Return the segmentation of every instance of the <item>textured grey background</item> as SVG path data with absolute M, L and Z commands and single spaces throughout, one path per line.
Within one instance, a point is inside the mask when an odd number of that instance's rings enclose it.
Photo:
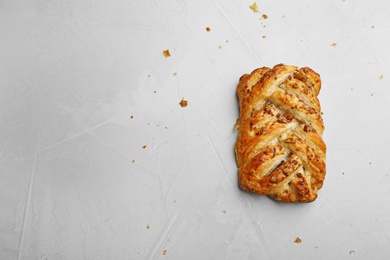
M 0 259 L 386 259 L 390 254 L 389 161 L 390 75 L 390 6 L 387 1 L 311 0 L 258 1 L 259 14 L 248 8 L 252 1 L 115 1 L 37 0 L 25 1 L 1 0 L 0 8 Z M 237 172 L 233 150 L 236 134 L 232 129 L 238 114 L 235 88 L 240 76 L 262 66 L 272 66 L 278 63 L 309 66 L 321 74 L 323 87 L 319 96 L 324 114 L 325 128 L 324 138 L 328 146 L 326 182 L 317 200 L 310 204 L 287 205 L 240 191 L 237 186 Z M 182 109 L 178 103 L 183 97 L 189 101 L 188 107 Z M 168 48 L 172 56 L 166 59 L 161 52 Z M 299 245 L 293 242 L 296 237 L 303 239 Z

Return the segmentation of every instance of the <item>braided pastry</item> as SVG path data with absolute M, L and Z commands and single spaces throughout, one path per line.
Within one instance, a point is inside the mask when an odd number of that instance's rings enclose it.
M 235 130 L 239 128 L 238 137 L 235 147 L 236 159 L 239 170 L 239 185 L 242 189 L 264 195 L 283 202 L 311 202 L 316 199 L 318 190 L 322 187 L 326 171 L 325 159 L 326 153 L 326 146 L 322 139 L 322 134 L 324 129 L 319 102 L 317 98 L 321 87 L 320 76 L 308 67 L 299 69 L 295 66 L 279 64 L 270 69 L 265 67 L 254 70 L 251 74 L 244 74 L 240 79 L 237 89 L 240 111 L 240 116 L 235 126 Z

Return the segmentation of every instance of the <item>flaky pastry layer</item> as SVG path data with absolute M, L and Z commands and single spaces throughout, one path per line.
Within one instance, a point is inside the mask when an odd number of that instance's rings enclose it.
M 235 126 L 238 130 L 238 138 L 235 147 L 239 185 L 242 189 L 264 195 L 283 202 L 313 202 L 317 197 L 317 191 L 322 187 L 326 172 L 326 146 L 322 138 L 324 128 L 319 101 L 317 97 L 321 88 L 321 80 L 319 74 L 307 67 L 301 68 L 280 64 L 270 68 L 265 67 L 256 69 L 250 74 L 243 75 L 240 79 L 237 89 L 240 111 L 240 116 Z

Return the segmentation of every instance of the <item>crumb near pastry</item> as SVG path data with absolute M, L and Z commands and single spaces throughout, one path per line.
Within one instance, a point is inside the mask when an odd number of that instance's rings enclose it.
M 256 2 L 253 3 L 253 4 L 248 7 L 254 12 L 259 12 L 258 7 Z
M 300 243 L 303 241 L 298 237 L 296 237 L 294 241 L 294 243 Z
M 183 98 L 180 102 L 179 104 L 182 108 L 187 107 L 188 103 L 188 101 Z
M 163 56 L 167 58 L 171 56 L 169 49 L 163 51 Z

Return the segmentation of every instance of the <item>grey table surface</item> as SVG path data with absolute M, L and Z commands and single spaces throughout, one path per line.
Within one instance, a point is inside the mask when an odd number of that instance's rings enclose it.
M 390 124 L 390 6 L 387 1 L 345 0 L 311 1 L 307 0 L 257 1 L 259 12 L 253 12 L 249 7 L 254 1 L 151 1 L 108 1 L 40 0 L 22 1 L 0 0 L 0 259 L 387 259 L 390 255 L 390 172 L 389 168 Z M 232 130 L 239 113 L 235 89 L 240 76 L 262 66 L 272 66 L 279 63 L 308 66 L 320 73 L 322 80 L 320 98 L 325 125 L 324 139 L 327 145 L 327 177 L 317 200 L 309 204 L 281 204 L 264 197 L 242 192 L 237 185 L 237 170 L 233 147 L 238 134 Z M 183 108 L 178 104 L 183 97 L 189 105 Z M 163 50 L 169 50 L 171 57 L 163 57 Z M 297 236 L 303 241 L 298 244 L 293 242 Z

